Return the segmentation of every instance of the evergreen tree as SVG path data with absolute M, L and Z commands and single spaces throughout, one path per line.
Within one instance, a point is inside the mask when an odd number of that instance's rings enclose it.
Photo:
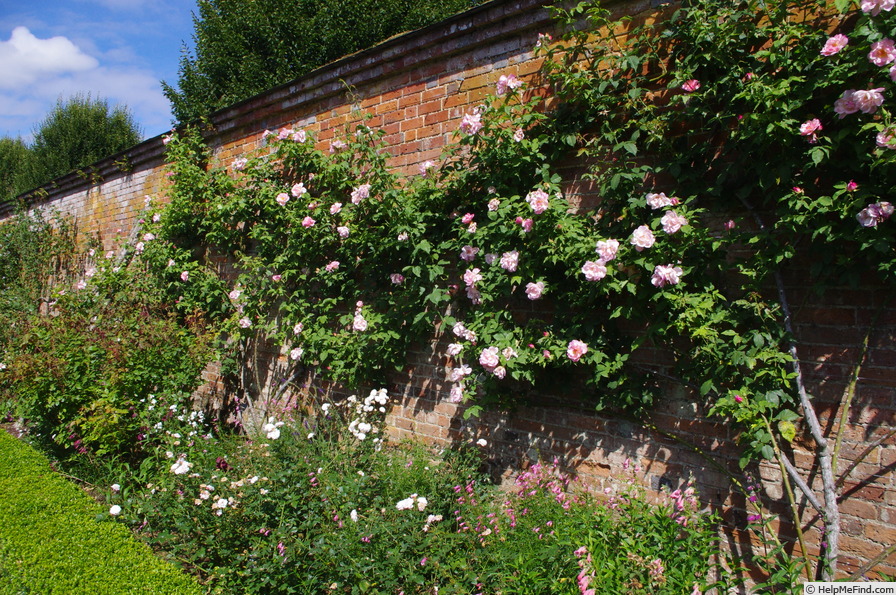
M 163 81 L 163 87 L 179 123 L 193 121 L 212 112 L 299 77 L 315 68 L 349 54 L 369 47 L 391 36 L 428 25 L 479 3 L 483 0 L 198 0 L 199 15 L 194 15 L 195 56 L 184 50 L 179 69 L 178 90 Z

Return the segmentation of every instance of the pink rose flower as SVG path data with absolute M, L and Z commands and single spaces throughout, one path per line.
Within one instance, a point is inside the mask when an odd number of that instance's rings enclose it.
M 187 282 L 189 279 L 189 272 L 187 271 L 183 271 L 180 276 L 181 280 L 185 282 Z
M 465 272 L 463 276 L 463 280 L 468 287 L 474 286 L 477 282 L 483 279 L 479 268 L 474 268 Z
M 651 279 L 651 283 L 656 287 L 660 288 L 665 286 L 678 284 L 683 273 L 682 269 L 679 267 L 675 267 L 672 265 L 656 265 Z
M 473 223 L 470 223 L 467 229 L 467 233 L 474 234 L 475 234 L 478 228 L 477 223 L 475 222 L 471 222 Z
M 690 79 L 682 84 L 681 88 L 687 93 L 692 93 L 697 91 L 701 86 L 700 81 L 696 79 Z
M 276 201 L 279 205 L 284 206 L 289 202 L 290 198 L 288 194 L 284 193 L 279 193 L 276 198 Z
M 475 259 L 475 257 L 479 250 L 479 248 L 475 248 L 469 245 L 465 245 L 462 249 L 460 254 L 460 258 L 465 261 L 469 262 Z
M 544 282 L 531 282 L 527 284 L 525 291 L 528 299 L 532 300 L 536 300 L 540 298 L 544 290 L 545 286 Z
M 463 398 L 463 384 L 455 384 L 451 389 L 449 395 L 449 402 L 454 403 L 458 403 L 462 402 Z
M 239 326 L 244 329 L 248 328 L 252 326 L 252 322 L 249 318 L 245 317 L 242 317 L 238 322 Z
M 498 347 L 491 346 L 482 351 L 479 358 L 479 364 L 490 371 L 500 364 Z
M 515 75 L 511 74 L 512 75 L 503 75 L 499 77 L 496 86 L 496 94 L 500 96 L 504 94 L 509 90 L 514 90 L 518 88 L 522 85 L 522 81 L 518 79 Z
M 515 250 L 513 251 L 507 252 L 502 255 L 499 264 L 501 267 L 509 272 L 514 272 L 517 270 L 519 259 L 519 252 Z
M 840 52 L 848 43 L 848 37 L 842 34 L 838 34 L 829 38 L 825 43 L 820 53 L 825 56 L 831 56 Z
M 817 140 L 817 132 L 823 129 L 821 122 L 817 118 L 804 122 L 800 127 L 800 135 L 809 137 L 809 143 L 814 144 Z
M 353 320 L 352 327 L 354 331 L 358 332 L 362 332 L 367 330 L 368 324 L 366 320 L 360 311 L 359 311 L 354 314 Z
M 516 142 L 521 142 L 525 137 L 525 133 L 522 128 L 518 128 L 514 133 L 513 136 L 513 140 Z
M 348 145 L 343 141 L 338 139 L 331 142 L 329 152 L 332 154 L 344 149 Z
M 876 143 L 879 147 L 891 149 L 896 149 L 896 129 L 891 127 L 879 132 L 876 136 Z
M 614 260 L 618 251 L 619 245 L 619 241 L 613 239 L 608 240 L 602 240 L 597 242 L 596 247 L 596 251 L 600 256 L 600 260 L 607 262 Z
M 350 229 L 346 226 L 340 226 L 336 228 L 338 234 L 341 239 L 344 239 L 348 237 L 350 233 Z
M 568 344 L 567 351 L 567 357 L 574 362 L 578 362 L 582 356 L 588 352 L 588 346 L 584 342 L 577 340 L 573 340 Z
M 873 16 L 877 16 L 881 10 L 888 12 L 892 10 L 896 4 L 896 0 L 862 0 L 860 5 L 863 12 L 869 13 Z
M 470 224 L 474 219 L 475 215 L 471 213 L 467 213 L 462 216 L 461 221 L 464 225 Z
M 894 48 L 894 42 L 890 39 L 883 39 L 883 40 L 873 43 L 867 59 L 877 66 L 884 66 L 893 62 L 896 60 L 896 48 Z
M 648 226 L 642 225 L 634 231 L 631 237 L 630 242 L 635 248 L 639 252 L 644 249 L 652 247 L 655 242 L 655 238 L 652 232 Z
M 499 366 L 495 367 L 492 371 L 492 373 L 496 378 L 500 379 L 504 379 L 506 375 L 506 370 L 504 366 Z
M 459 343 L 453 343 L 448 346 L 446 351 L 448 355 L 453 357 L 459 355 L 463 349 L 463 345 Z
M 478 289 L 473 286 L 469 286 L 464 290 L 469 300 L 470 299 L 473 304 L 477 305 L 481 303 L 481 293 Z
M 482 129 L 483 125 L 481 121 L 481 115 L 477 112 L 472 114 L 465 114 L 460 125 L 460 131 L 470 135 L 475 135 Z
M 581 270 L 587 281 L 591 282 L 600 280 L 605 277 L 607 273 L 607 269 L 604 261 L 600 260 L 596 261 L 586 261 Z
M 499 208 L 500 204 L 500 200 L 496 198 L 492 198 L 488 203 L 488 210 L 493 212 L 497 210 Z
M 291 129 L 283 128 L 279 131 L 277 137 L 279 140 L 283 140 L 287 138 L 293 134 L 293 132 Z
M 278 274 L 275 274 L 271 277 L 274 282 L 278 282 L 282 280 L 282 275 Z
M 435 163 L 430 160 L 426 160 L 419 165 L 419 173 L 424 177 L 428 176 L 428 173 L 431 168 L 435 167 Z
M 540 214 L 547 210 L 549 203 L 549 197 L 547 193 L 539 189 L 529 193 L 526 197 L 526 200 L 530 205 L 535 214 Z
M 292 196 L 298 198 L 308 192 L 306 188 L 304 187 L 303 183 L 297 183 L 291 188 L 291 192 Z
M 244 158 L 237 158 L 232 163 L 232 167 L 233 171 L 242 171 L 247 166 L 248 160 Z
M 520 224 L 524 232 L 528 233 L 532 231 L 534 220 L 530 218 L 520 219 Z
M 855 113 L 859 110 L 859 108 L 854 98 L 855 90 L 846 90 L 834 103 L 834 110 L 841 119 L 848 115 Z
M 291 140 L 295 142 L 302 143 L 306 141 L 307 137 L 305 130 L 298 130 L 291 135 Z
M 342 207 L 342 203 L 337 202 L 332 205 L 331 206 L 329 210 L 331 214 L 337 214 L 341 211 Z
M 404 276 L 399 273 L 394 273 L 390 274 L 390 279 L 393 284 L 397 285 L 401 285 L 404 281 L 405 280 Z
M 858 185 L 854 180 L 850 180 L 846 185 L 846 189 L 851 192 L 853 192 L 858 189 Z
M 665 196 L 665 193 L 659 192 L 661 193 L 647 193 L 646 198 L 647 203 L 653 210 L 679 204 L 679 198 Z
M 873 89 L 856 91 L 852 97 L 861 112 L 868 114 L 874 113 L 882 104 L 884 99 L 882 93 L 884 88 L 877 88 Z
M 679 231 L 681 227 L 688 224 L 688 222 L 686 218 L 672 211 L 666 211 L 661 220 L 661 222 L 664 232 L 668 234 L 673 234 Z
M 339 261 L 332 261 L 326 265 L 324 269 L 328 272 L 331 272 L 339 268 L 340 264 Z
M 303 218 L 302 222 L 302 226 L 308 228 L 314 226 L 316 222 L 312 217 L 308 216 L 307 216 Z
M 364 184 L 352 190 L 351 197 L 351 202 L 356 205 L 360 203 L 364 199 L 369 197 L 370 188 L 370 184 Z
M 856 215 L 856 218 L 863 227 L 874 227 L 890 218 L 894 211 L 894 207 L 890 202 L 882 202 L 870 204 Z

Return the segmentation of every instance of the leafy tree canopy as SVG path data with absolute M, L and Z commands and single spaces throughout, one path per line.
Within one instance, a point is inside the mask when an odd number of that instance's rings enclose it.
M 185 50 L 181 60 L 177 90 L 163 81 L 163 86 L 178 122 L 187 122 L 291 80 L 333 60 L 371 46 L 393 35 L 425 26 L 478 4 L 481 0 L 198 0 L 199 15 L 194 17 L 195 56 Z
M 34 188 L 55 178 L 126 149 L 140 142 L 143 136 L 133 117 L 127 108 L 119 106 L 110 109 L 106 100 L 93 98 L 78 94 L 64 101 L 60 98 L 55 107 L 35 129 L 34 139 L 30 147 L 31 158 L 26 161 L 27 167 L 23 174 L 21 189 L 26 190 Z
M 6 200 L 14 197 L 22 191 L 22 179 L 30 155 L 27 145 L 19 138 L 2 137 L 0 141 L 0 200 Z

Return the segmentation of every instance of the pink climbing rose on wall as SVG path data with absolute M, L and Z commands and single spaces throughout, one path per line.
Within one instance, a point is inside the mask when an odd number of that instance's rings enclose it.
M 831 56 L 840 52 L 848 43 L 848 36 L 841 34 L 837 34 L 828 39 L 820 52 L 823 56 Z

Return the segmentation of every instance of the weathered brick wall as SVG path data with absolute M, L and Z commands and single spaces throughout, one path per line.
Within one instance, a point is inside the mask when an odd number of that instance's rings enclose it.
M 385 130 L 393 166 L 410 174 L 424 160 L 437 158 L 454 133 L 463 114 L 481 100 L 502 73 L 531 78 L 541 65 L 531 54 L 538 32 L 552 30 L 549 14 L 536 0 L 497 0 L 439 24 L 398 37 L 327 66 L 293 82 L 216 113 L 209 138 L 216 160 L 222 164 L 261 148 L 262 132 L 288 126 L 314 131 L 323 148 L 347 126 L 370 114 L 368 125 Z M 728 472 L 741 477 L 732 430 L 722 421 L 705 417 L 707 405 L 680 387 L 667 386 L 666 396 L 647 424 L 596 413 L 560 391 L 521 395 L 521 406 L 510 413 L 488 413 L 477 420 L 464 420 L 462 408 L 447 401 L 448 385 L 444 379 L 446 337 L 436 334 L 430 344 L 421 345 L 410 355 L 406 372 L 395 376 L 390 391 L 401 399 L 387 418 L 392 438 L 423 438 L 440 445 L 471 437 L 488 439 L 495 474 L 507 474 L 538 458 L 556 458 L 597 486 L 608 486 L 618 479 L 624 460 L 640 464 L 644 483 L 653 488 L 678 486 L 693 475 L 705 501 L 731 522 L 726 537 L 730 550 L 745 552 L 750 538 L 735 528 L 745 526 L 745 497 L 733 490 Z M 885 438 L 845 479 L 843 493 L 842 571 L 851 572 L 896 541 L 896 496 L 892 473 L 896 460 L 896 441 L 891 434 L 896 423 L 896 313 L 889 295 L 871 282 L 817 296 L 809 289 L 806 269 L 787 270 L 788 292 L 794 308 L 795 326 L 809 390 L 816 396 L 825 429 L 832 437 L 840 425 L 839 404 L 861 359 L 854 400 L 846 420 L 839 464 L 841 472 L 877 440 Z M 95 165 L 96 182 L 74 175 L 63 178 L 36 205 L 74 217 L 81 231 L 92 233 L 110 250 L 134 226 L 146 196 L 163 199 L 165 187 L 161 137 Z M 758 471 L 773 512 L 787 514 L 778 467 L 763 464 Z M 804 435 L 793 446 L 797 466 L 817 485 L 819 479 Z M 589 203 L 589 188 L 575 179 L 582 166 L 569 164 L 569 189 L 582 204 Z M 616 11 L 651 17 L 654 1 L 614 2 Z M 817 523 L 804 501 L 801 505 L 811 543 L 817 543 Z M 877 568 L 896 575 L 895 553 Z M 205 376 L 215 383 L 213 368 Z M 126 172 L 116 164 L 127 160 Z

